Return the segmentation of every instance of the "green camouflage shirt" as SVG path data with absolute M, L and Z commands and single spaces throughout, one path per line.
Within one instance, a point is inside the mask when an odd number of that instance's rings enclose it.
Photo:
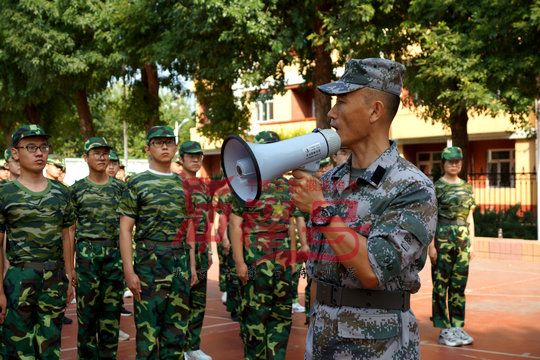
M 471 209 L 475 204 L 472 189 L 472 185 L 462 180 L 457 184 L 448 183 L 441 178 L 435 182 L 435 187 L 438 204 L 438 218 L 452 221 L 459 220 L 466 221 Z
M 232 212 L 236 215 L 242 217 L 243 242 L 245 251 L 245 259 L 248 264 L 258 260 L 263 256 L 267 256 L 270 252 L 280 250 L 290 250 L 289 227 L 289 220 L 296 208 L 290 198 L 288 187 L 288 181 L 284 178 L 280 178 L 265 186 L 262 191 L 259 200 L 247 203 L 244 207 L 237 201 L 233 201 Z
M 208 223 L 208 216 L 209 216 L 212 204 L 212 199 L 209 193 L 209 188 L 203 179 L 199 178 L 182 178 L 183 181 L 186 188 L 189 192 L 194 209 L 194 213 L 193 217 L 197 235 L 202 235 L 206 234 Z
M 124 183 L 114 178 L 110 177 L 108 182 L 102 185 L 93 183 L 87 178 L 81 179 L 74 183 L 71 189 L 71 197 L 77 220 L 76 239 L 78 241 L 83 239 L 88 240 L 111 240 L 118 241 L 119 235 L 119 216 L 117 212 L 118 205 L 125 187 Z
M 135 241 L 147 240 L 169 242 L 174 241 L 180 229 L 180 236 L 179 241 L 184 241 L 186 236 L 186 220 L 190 218 L 190 201 L 185 192 L 182 179 L 177 174 L 167 175 L 161 175 L 148 171 L 131 176 L 123 193 L 118 210 L 119 214 L 131 217 L 136 221 Z
M 14 265 L 32 261 L 42 262 L 48 260 L 63 261 L 62 230 L 71 226 L 75 221 L 75 216 L 71 202 L 69 189 L 60 182 L 53 180 L 48 180 L 47 188 L 40 192 L 32 192 L 22 185 L 17 179 L 0 185 L 0 232 L 6 232 L 9 243 L 7 254 L 8 260 Z

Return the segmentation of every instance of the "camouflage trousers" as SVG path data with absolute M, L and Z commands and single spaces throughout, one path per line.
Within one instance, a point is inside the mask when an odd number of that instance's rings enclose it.
M 190 312 L 188 330 L 186 342 L 186 351 L 196 350 L 200 349 L 200 339 L 206 307 L 207 285 L 207 276 L 209 264 L 207 251 L 200 251 L 196 246 L 196 268 L 198 279 L 198 283 L 191 287 L 189 299 Z
M 249 268 L 249 279 L 247 283 L 241 290 L 242 295 L 240 332 L 244 345 L 244 359 L 285 359 L 286 352 L 292 320 L 292 271 L 290 267 L 284 268 L 274 261 L 266 260 L 255 266 Z
M 222 292 L 226 292 L 227 286 L 227 279 L 228 267 L 226 262 L 229 254 L 225 254 L 224 248 L 222 244 L 218 242 L 217 246 L 217 250 L 219 263 L 219 290 Z
M 60 359 L 62 319 L 65 310 L 68 281 L 62 264 L 62 269 L 40 271 L 35 269 L 12 266 L 7 270 L 4 279 L 4 288 L 7 299 L 7 312 L 4 324 L 3 345 L 8 359 Z
M 307 278 L 307 283 L 305 289 L 305 309 L 306 323 L 309 323 L 310 319 L 311 303 L 311 290 L 312 278 L 308 277 Z
M 158 246 L 148 245 L 138 242 L 135 257 L 135 271 L 139 277 L 141 284 L 141 301 L 135 301 L 135 323 L 137 331 L 136 340 L 136 359 L 182 359 L 188 329 L 190 281 L 189 253 L 184 247 Z
M 77 256 L 76 269 L 78 282 L 77 287 L 78 349 L 78 359 L 116 359 L 120 316 L 122 306 L 124 285 L 121 259 L 119 249 L 115 247 L 99 245 L 90 241 L 77 241 Z
M 439 225 L 436 231 L 435 244 L 437 251 L 437 256 L 436 265 L 432 267 L 433 294 L 432 301 L 432 319 L 434 326 L 439 328 L 458 327 L 464 327 L 465 309 L 465 290 L 468 278 L 468 274 L 470 257 L 470 246 L 469 231 L 467 226 L 453 225 Z M 448 301 L 448 313 L 447 310 L 447 299 Z
M 240 296 L 240 282 L 236 274 L 235 263 L 233 257 L 232 248 L 227 255 L 223 253 L 220 257 L 220 290 L 227 292 L 226 307 L 227 311 L 230 313 L 233 320 L 237 319 L 240 312 L 241 299 Z M 218 243 L 218 255 L 219 253 L 220 246 Z M 221 286 L 221 281 L 223 281 L 223 289 Z

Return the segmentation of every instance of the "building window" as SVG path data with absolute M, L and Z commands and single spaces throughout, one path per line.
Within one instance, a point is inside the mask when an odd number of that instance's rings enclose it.
M 433 179 L 435 177 L 437 178 L 441 176 L 442 172 L 441 155 L 441 151 L 435 152 L 417 152 L 417 159 L 416 163 L 418 168 L 425 174 L 429 177 Z
M 487 167 L 488 171 L 489 186 L 494 187 L 514 187 L 515 157 L 515 150 L 511 149 L 497 149 L 495 150 L 488 150 L 488 163 Z
M 253 105 L 253 110 L 252 112 L 253 120 L 258 121 L 264 121 L 273 120 L 274 118 L 273 99 L 267 99 L 265 100 L 260 100 L 256 101 Z

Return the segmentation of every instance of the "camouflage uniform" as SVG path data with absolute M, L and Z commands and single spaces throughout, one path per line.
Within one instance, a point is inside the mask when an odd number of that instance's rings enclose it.
M 135 236 L 136 250 L 134 262 L 134 269 L 140 279 L 142 292 L 140 301 L 135 302 L 135 320 L 137 331 L 136 341 L 137 359 L 178 359 L 182 357 L 188 328 L 190 280 L 189 252 L 186 237 L 187 221 L 190 216 L 190 201 L 185 192 L 182 179 L 175 174 L 166 175 L 148 171 L 132 176 L 128 182 L 119 207 L 119 214 L 136 219 L 136 229 Z
M 437 250 L 437 256 L 436 265 L 432 267 L 433 295 L 432 321 L 436 328 L 464 327 L 465 309 L 465 290 L 467 282 L 470 256 L 470 240 L 467 219 L 471 210 L 475 204 L 472 191 L 472 186 L 464 181 L 454 184 L 446 182 L 441 178 L 435 183 L 435 187 L 438 204 L 438 221 L 435 239 L 435 246 Z M 463 159 L 454 155 L 443 152 L 442 159 Z M 448 314 L 446 307 L 447 291 L 448 293 Z M 444 149 L 446 150 L 460 149 L 456 147 Z
M 241 290 L 242 301 L 241 306 L 241 336 L 244 342 L 244 355 L 246 359 L 285 359 L 286 351 L 291 325 L 293 271 L 288 264 L 290 260 L 291 242 L 289 235 L 289 220 L 295 208 L 290 198 L 287 182 L 283 177 L 264 187 L 258 201 L 247 203 L 246 207 L 234 206 L 233 213 L 243 218 L 243 232 L 244 258 L 249 270 L 249 279 L 247 283 Z
M 117 349 L 120 317 L 124 284 L 121 259 L 118 246 L 119 230 L 119 217 L 116 211 L 125 186 L 122 182 L 110 177 L 108 183 L 103 185 L 93 183 L 87 177 L 78 181 L 71 187 L 72 201 L 77 217 L 76 240 L 77 304 L 78 330 L 78 359 L 115 359 Z
M 0 186 L 0 231 L 7 231 L 8 244 L 7 257 L 10 263 L 10 267 L 4 277 L 4 288 L 8 303 L 7 313 L 4 325 L 4 345 L 7 353 L 11 357 L 25 358 L 56 359 L 60 358 L 60 351 L 62 320 L 66 304 L 66 293 L 69 285 L 65 272 L 63 253 L 62 230 L 68 228 L 74 223 L 75 219 L 68 188 L 58 181 L 48 180 L 47 188 L 40 193 L 32 192 L 15 180 Z
M 207 288 L 207 276 L 209 265 L 209 244 L 207 243 L 208 227 L 208 220 L 211 204 L 211 199 L 208 188 L 202 179 L 195 178 L 183 179 L 184 183 L 190 194 L 194 212 L 193 216 L 196 233 L 195 253 L 196 267 L 198 282 L 191 287 L 189 302 L 190 312 L 188 331 L 186 343 L 186 351 L 198 350 L 200 347 L 200 339 L 206 306 Z
M 347 207 L 347 215 L 342 217 L 347 226 L 368 239 L 367 244 L 370 264 L 380 282 L 376 290 L 403 290 L 415 294 L 420 287 L 419 272 L 425 264 L 427 246 L 432 238 L 435 226 L 435 196 L 432 183 L 415 167 L 399 156 L 395 143 L 390 147 L 366 169 L 356 174 L 351 172 L 351 160 L 326 173 L 322 179 L 325 198 L 336 200 Z M 415 317 L 410 309 L 406 311 L 343 306 L 335 307 L 315 302 L 306 345 L 306 359 L 329 359 L 348 355 L 348 359 L 419 359 L 419 334 Z M 308 264 L 308 274 L 318 280 L 340 287 L 359 289 L 363 286 L 353 272 L 341 265 L 329 244 L 322 239 L 322 235 L 315 226 L 311 231 L 311 248 L 316 258 Z

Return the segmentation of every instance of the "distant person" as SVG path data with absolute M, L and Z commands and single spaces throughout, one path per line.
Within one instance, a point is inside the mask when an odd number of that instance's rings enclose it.
M 9 178 L 9 170 L 6 162 L 4 159 L 0 159 L 0 183 L 7 181 Z
M 61 181 L 62 176 L 62 172 L 65 171 L 65 162 L 64 158 L 59 155 L 54 154 L 50 154 L 47 158 L 46 172 L 45 176 L 50 179 Z
M 21 126 L 12 135 L 12 155 L 20 164 L 21 173 L 18 179 L 0 185 L 0 250 L 3 246 L 5 231 L 9 242 L 7 256 L 11 265 L 5 275 L 0 271 L 0 323 L 4 323 L 3 342 L 0 347 L 5 349 L 10 358 L 14 357 L 26 359 L 60 359 L 62 319 L 66 306 L 72 299 L 75 279 L 71 238 L 69 228 L 74 224 L 75 218 L 68 188 L 58 181 L 48 179 L 42 176 L 50 147 L 47 140 L 48 136 L 40 126 L 32 124 Z M 0 251 L 0 270 L 4 264 L 4 254 Z
M 20 175 L 20 166 L 19 161 L 15 160 L 12 155 L 11 153 L 11 149 L 9 148 L 5 150 L 4 154 L 4 158 L 6 162 L 6 166 L 9 171 L 9 176 L 8 180 L 13 180 L 19 177 Z
M 465 290 L 468 278 L 470 255 L 471 241 L 474 236 L 474 221 L 473 214 L 475 203 L 471 185 L 459 177 L 462 168 L 463 158 L 462 150 L 458 147 L 446 147 L 441 154 L 444 175 L 434 183 L 438 204 L 438 221 L 435 237 L 429 248 L 429 255 L 432 265 L 433 296 L 432 319 L 434 326 L 442 329 L 439 338 L 439 343 L 449 346 L 457 346 L 473 344 L 474 339 L 464 330 L 465 310 Z
M 118 155 L 114 149 L 111 149 L 109 153 L 109 160 L 106 171 L 108 176 L 115 178 L 117 174 L 120 169 L 120 161 Z

